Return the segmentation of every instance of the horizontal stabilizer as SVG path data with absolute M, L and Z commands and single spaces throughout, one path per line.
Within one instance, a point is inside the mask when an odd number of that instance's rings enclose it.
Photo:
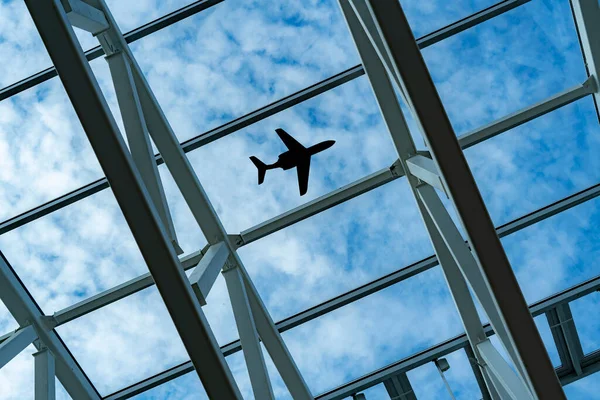
M 266 164 L 265 164 L 255 156 L 251 156 L 250 159 L 258 169 L 258 183 L 259 185 L 263 183 L 264 181 L 266 170 Z

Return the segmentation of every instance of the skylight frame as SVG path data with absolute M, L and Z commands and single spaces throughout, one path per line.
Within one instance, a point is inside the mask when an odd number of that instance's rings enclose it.
M 320 212 L 393 180 L 404 175 L 396 162 L 390 168 L 382 170 L 315 200 L 242 232 L 238 235 L 229 235 L 235 242 L 237 246 L 242 246 L 276 231 Z M 356 66 L 312 86 L 237 119 L 187 141 L 182 144 L 184 151 L 190 151 L 280 111 L 364 74 L 361 66 Z M 464 149 L 532 119 L 591 94 L 597 99 L 598 89 L 594 77 L 599 72 L 593 69 L 591 78 L 582 84 L 567 90 L 537 104 L 487 125 L 459 138 Z M 11 219 L 0 224 L 0 235 L 38 218 L 108 187 L 106 180 L 102 179 Z M 446 27 L 425 36 L 417 41 L 421 48 L 439 41 L 528 2 L 529 0 L 507 0 L 487 8 Z M 134 30 L 127 34 L 133 41 L 220 2 L 220 1 L 199 1 Z M 517 228 L 505 229 L 505 235 L 555 213 L 597 196 L 600 192 L 597 185 L 569 197 L 542 209 L 551 210 L 542 217 L 534 216 L 539 210 L 528 215 Z M 0 101 L 57 75 L 53 67 L 20 82 L 0 90 Z M 103 53 L 94 48 L 87 53 L 88 60 L 99 57 Z M 144 285 L 148 283 L 146 278 L 142 278 Z M 157 163 L 161 163 L 163 159 L 157 158 Z M 497 232 L 501 236 L 501 227 Z M 194 256 L 201 256 L 201 251 Z

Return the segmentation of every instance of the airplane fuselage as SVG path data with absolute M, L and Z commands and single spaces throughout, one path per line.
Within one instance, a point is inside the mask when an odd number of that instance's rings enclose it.
M 273 164 L 267 165 L 267 169 L 271 169 L 280 168 L 284 170 L 288 170 L 293 168 L 297 166 L 300 157 L 311 156 L 324 150 L 332 146 L 336 142 L 332 140 L 328 140 L 314 145 L 306 149 L 306 154 L 299 154 L 297 151 L 293 152 L 289 150 L 285 152 L 280 154 L 277 161 Z

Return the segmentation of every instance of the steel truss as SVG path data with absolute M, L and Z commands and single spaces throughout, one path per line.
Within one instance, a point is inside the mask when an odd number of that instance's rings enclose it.
M 339 0 L 363 63 L 183 143 L 179 144 L 127 44 L 221 2 L 206 0 L 196 2 L 123 35 L 103 0 L 25 0 L 55 66 L 0 91 L 0 101 L 58 75 L 62 81 L 107 177 L 99 180 L 0 224 L 0 235 L 111 186 L 151 272 L 48 316 L 43 315 L 4 257 L 0 262 L 0 296 L 22 328 L 0 338 L 0 367 L 32 342 L 39 350 L 35 356 L 36 399 L 54 399 L 54 372 L 74 398 L 101 398 L 53 329 L 156 283 L 192 360 L 106 397 L 123 400 L 196 369 L 210 398 L 241 398 L 240 394 L 223 357 L 243 349 L 255 397 L 263 399 L 274 398 L 259 342 L 263 342 L 294 399 L 313 398 L 279 335 L 283 332 L 440 264 L 462 319 L 466 333 L 323 394 L 317 399 L 342 399 L 383 381 L 390 395 L 408 399 L 415 398 L 405 372 L 462 348 L 473 362 L 473 371 L 485 398 L 564 398 L 560 386 L 600 370 L 600 353 L 584 356 L 568 303 L 600 288 L 600 276 L 527 307 L 498 239 L 600 195 L 600 183 L 494 230 L 461 151 L 590 94 L 598 102 L 599 29 L 600 10 L 596 0 L 571 0 L 589 77 L 584 83 L 464 135 L 456 140 L 420 55 L 421 49 L 528 2 L 528 0 L 506 0 L 415 40 L 398 4 L 365 0 Z M 365 74 L 369 79 L 400 158 L 393 165 L 236 235 L 227 235 L 184 154 Z M 437 254 L 274 324 L 236 253 L 236 249 L 405 175 L 408 179 Z M 179 259 L 180 250 L 156 166 L 166 163 L 209 243 L 205 248 Z M 223 271 L 241 339 L 219 349 L 201 309 L 219 271 Z M 87 62 L 105 54 L 108 61 L 131 150 L 127 150 Z M 531 317 L 545 313 L 563 365 L 553 370 Z M 420 125 L 430 152 L 416 152 L 394 92 L 394 84 Z M 467 234 L 466 243 L 432 188 L 440 189 L 451 198 Z M 83 53 L 73 34 L 71 24 L 98 36 L 101 45 Z M 496 333 L 518 371 L 513 372 L 486 337 Z M 493 325 L 482 325 L 467 287 L 471 288 Z M 162 155 L 151 154 L 150 137 L 155 143 Z M 182 272 L 195 267 L 189 279 Z

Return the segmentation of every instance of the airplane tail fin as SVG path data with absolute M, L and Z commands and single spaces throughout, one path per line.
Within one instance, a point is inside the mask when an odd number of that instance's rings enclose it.
M 265 164 L 255 156 L 251 156 L 250 159 L 258 169 L 258 183 L 259 185 L 263 183 L 265 176 L 265 175 L 267 168 L 266 164 Z

